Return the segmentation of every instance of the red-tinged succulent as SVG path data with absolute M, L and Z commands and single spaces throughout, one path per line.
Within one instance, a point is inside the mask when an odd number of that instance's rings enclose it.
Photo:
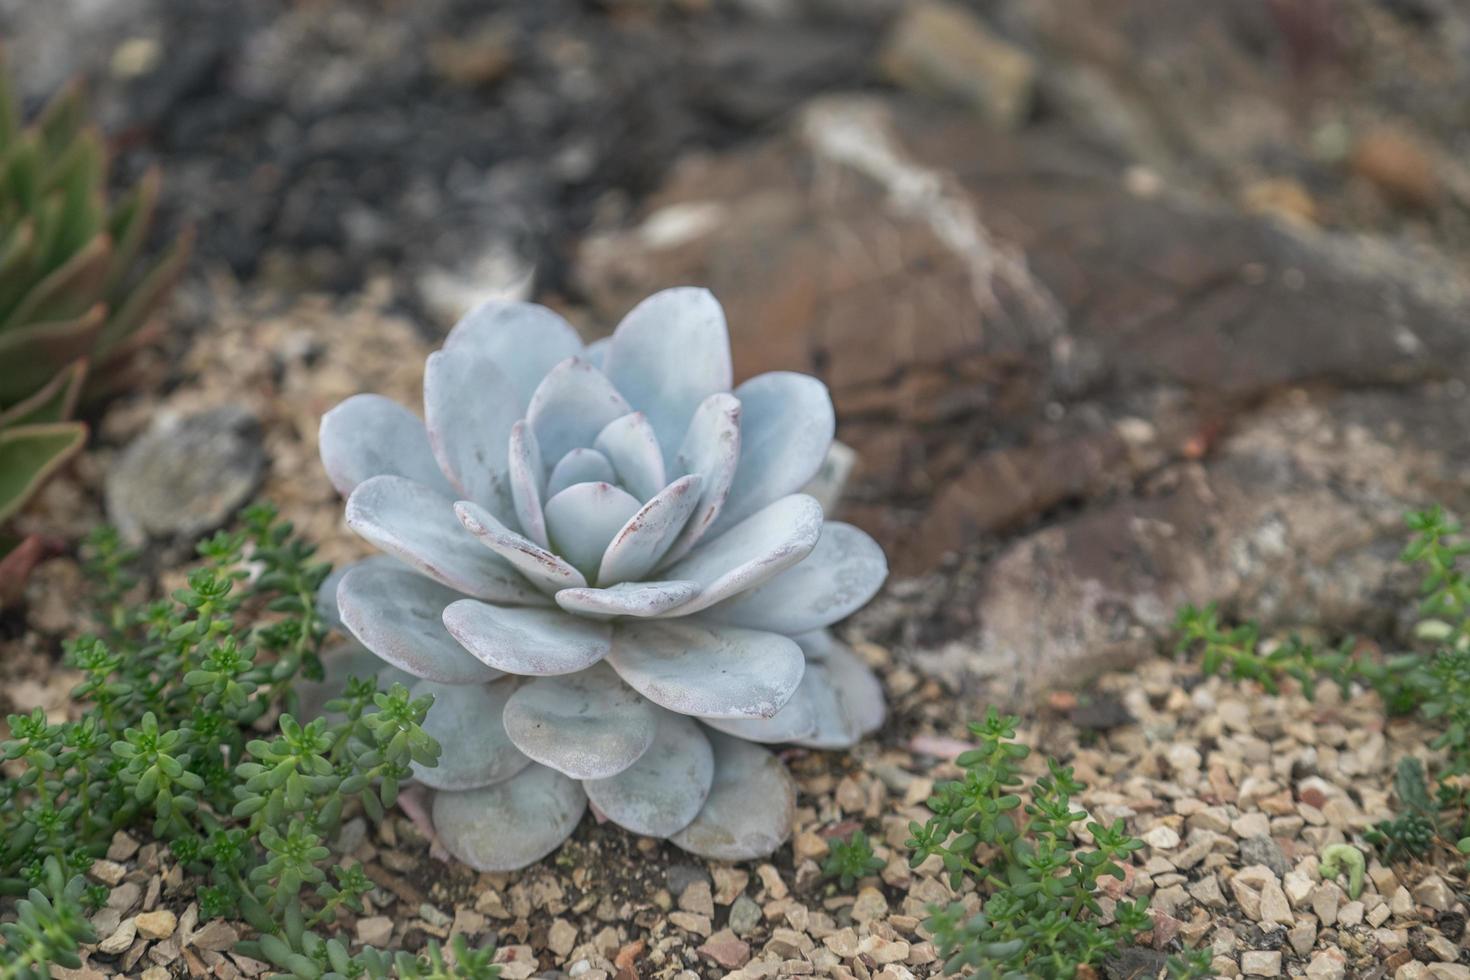
M 54 98 L 31 124 L 23 125 L 19 103 L 0 61 L 0 524 L 19 510 L 40 484 L 82 447 L 86 426 L 70 419 L 80 400 L 115 387 L 120 364 L 144 340 L 150 319 L 178 277 L 189 251 L 189 235 L 182 236 L 153 262 L 143 260 L 159 186 L 158 174 L 151 172 L 118 201 L 108 203 L 107 154 L 101 134 L 89 122 L 80 87 L 72 86 Z

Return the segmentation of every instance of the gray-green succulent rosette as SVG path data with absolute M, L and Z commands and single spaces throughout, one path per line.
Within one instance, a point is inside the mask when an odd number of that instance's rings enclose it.
M 869 601 L 887 576 L 883 552 L 867 534 L 848 524 L 826 521 L 817 501 L 801 492 L 822 465 L 834 433 L 833 403 L 820 380 L 788 371 L 759 375 L 734 388 L 725 313 L 708 290 L 678 287 L 651 296 L 630 312 L 609 339 L 585 347 L 567 321 L 541 305 L 491 302 L 466 315 L 426 364 L 424 417 L 371 393 L 349 398 L 323 417 L 319 442 L 326 472 L 346 500 L 346 523 L 384 554 L 353 565 L 330 581 L 341 623 L 360 643 L 436 699 L 425 726 L 444 747 L 439 766 L 414 775 L 435 792 L 431 813 L 440 840 L 452 854 L 481 870 L 512 870 L 541 859 L 570 835 L 590 802 L 598 816 L 703 856 L 734 861 L 767 855 L 786 841 L 796 796 L 783 764 L 757 742 L 848 748 L 884 721 L 882 687 L 861 660 L 825 630 Z

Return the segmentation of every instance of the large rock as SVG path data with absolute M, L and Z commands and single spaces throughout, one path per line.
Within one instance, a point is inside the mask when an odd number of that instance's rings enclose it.
M 815 102 L 784 135 L 749 151 L 695 161 L 680 169 L 635 226 L 594 236 L 583 248 L 580 275 L 603 320 L 611 323 L 649 290 L 682 281 L 709 285 L 730 314 L 739 374 L 794 367 L 820 374 L 832 388 L 844 438 L 863 459 L 851 515 L 889 545 L 901 572 L 931 569 L 944 553 L 1025 524 L 1058 507 L 1124 486 L 1168 460 L 1201 455 L 1239 410 L 1291 385 L 1392 385 L 1445 375 L 1470 353 L 1465 284 L 1445 263 L 1389 246 L 1353 242 L 1126 185 L 1117 162 L 1043 131 L 1017 136 L 988 129 L 966 115 L 876 99 L 848 98 Z
M 818 373 L 832 388 L 843 438 L 862 460 L 845 513 L 884 541 L 900 574 L 933 571 L 950 553 L 970 556 L 958 574 L 933 577 L 933 593 L 946 596 L 926 622 L 923 663 L 967 680 L 998 679 L 1002 687 L 1082 678 L 1089 669 L 1130 659 L 1157 645 L 1183 602 L 1217 601 L 1270 622 L 1383 625 L 1398 610 L 1389 597 L 1404 509 L 1436 499 L 1465 503 L 1470 449 L 1462 375 L 1470 359 L 1470 292 L 1457 270 L 1431 253 L 1381 241 L 1341 238 L 1173 194 L 1153 181 L 1128 179 L 1121 161 L 1040 128 L 1017 135 L 987 128 L 970 115 L 877 97 L 818 100 L 766 145 L 685 164 L 632 224 L 588 239 L 578 272 L 602 322 L 613 322 L 647 291 L 682 281 L 710 285 L 728 308 L 739 375 L 787 367 Z
M 1168 640 L 1181 605 L 1221 602 L 1229 615 L 1272 623 L 1397 633 L 1413 610 L 1405 601 L 1420 579 L 1397 562 L 1406 538 L 1404 512 L 1438 500 L 1458 509 L 1470 504 L 1470 402 L 1463 384 L 1452 383 L 1408 390 L 1367 390 L 1314 398 L 1298 394 L 1244 418 L 1208 461 L 1173 464 L 1148 477 L 1132 494 L 1051 524 L 1007 545 L 989 564 L 975 609 L 979 628 L 927 658 L 927 664 L 966 682 L 993 681 L 1003 692 L 1085 679 L 1085 669 L 1124 664 Z
M 189 416 L 162 415 L 149 430 L 127 447 L 107 477 L 105 492 L 108 517 L 129 541 L 140 542 L 148 538 L 191 539 L 214 530 L 228 522 L 260 486 L 266 463 L 259 418 L 241 406 L 229 405 Z

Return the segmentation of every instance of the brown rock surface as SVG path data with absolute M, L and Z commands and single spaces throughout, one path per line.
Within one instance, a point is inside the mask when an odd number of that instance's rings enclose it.
M 982 573 L 979 602 L 964 614 L 967 673 L 1055 679 L 1082 659 L 1091 665 L 1134 657 L 1169 625 L 1180 602 L 1226 600 L 1271 619 L 1295 617 L 1337 625 L 1360 617 L 1386 573 L 1404 508 L 1464 491 L 1453 470 L 1466 461 L 1463 385 L 1437 384 L 1470 362 L 1465 280 L 1446 263 L 1389 244 L 1352 241 L 1130 184 L 1107 159 L 1042 129 L 1019 135 L 996 132 L 967 117 L 880 98 L 845 97 L 816 101 L 771 142 L 684 166 L 631 227 L 606 231 L 585 243 L 580 270 L 600 321 L 612 323 L 646 291 L 678 281 L 708 284 L 727 305 L 740 375 L 793 366 L 821 375 L 833 389 L 843 439 L 858 449 L 861 464 L 847 515 L 881 538 L 902 574 L 935 569 L 947 553 L 983 547 L 1040 521 L 1045 526 L 1007 546 Z

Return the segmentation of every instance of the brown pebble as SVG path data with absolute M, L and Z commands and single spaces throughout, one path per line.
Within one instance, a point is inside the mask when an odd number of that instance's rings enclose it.
M 1438 200 L 1440 188 L 1434 161 L 1418 141 L 1396 128 L 1381 126 L 1366 132 L 1353 147 L 1350 163 L 1353 172 L 1371 183 L 1391 201 L 1405 207 L 1428 208 Z

